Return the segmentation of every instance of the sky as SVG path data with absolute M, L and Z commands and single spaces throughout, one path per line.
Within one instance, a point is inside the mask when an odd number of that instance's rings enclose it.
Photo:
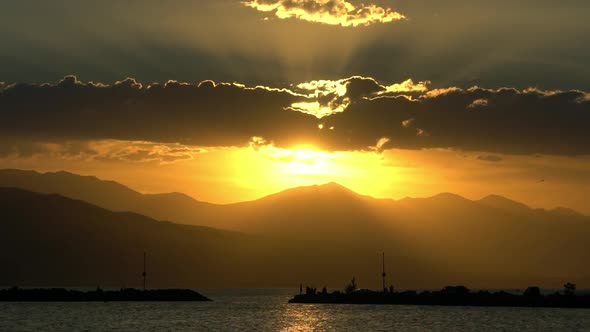
M 464 1 L 404 0 L 358 1 L 330 0 L 239 0 L 15 1 L 0 1 L 0 119 L 0 167 L 50 171 L 63 170 L 115 180 L 143 192 L 183 192 L 203 201 L 224 203 L 255 199 L 290 187 L 335 181 L 368 196 L 397 198 L 429 196 L 449 191 L 474 199 L 490 194 L 501 194 L 537 207 L 567 206 L 590 215 L 590 113 L 590 46 L 583 41 L 590 40 L 590 4 L 580 0 Z

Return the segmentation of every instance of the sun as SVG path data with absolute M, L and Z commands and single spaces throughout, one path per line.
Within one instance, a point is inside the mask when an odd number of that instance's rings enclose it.
M 256 143 L 247 148 L 239 148 L 231 149 L 231 159 L 225 155 L 223 163 L 215 163 L 214 165 L 223 165 L 225 174 L 230 174 L 230 181 L 237 185 L 243 194 L 248 194 L 251 199 L 290 188 L 301 186 L 317 185 L 331 182 L 335 182 L 357 192 L 376 197 L 391 197 L 391 188 L 395 188 L 396 193 L 401 191 L 412 176 L 405 167 L 396 167 L 401 161 L 391 165 L 392 157 L 386 159 L 384 154 L 373 150 L 367 151 L 337 151 L 325 150 L 308 143 L 284 147 L 277 146 L 260 139 Z M 212 150 L 209 154 L 202 154 L 202 159 L 217 152 Z M 229 194 L 223 193 L 224 197 Z
M 318 150 L 312 146 L 299 146 L 285 151 L 288 160 L 285 165 L 285 168 L 288 173 L 296 175 L 309 175 L 324 176 L 330 174 L 330 154 L 326 152 Z

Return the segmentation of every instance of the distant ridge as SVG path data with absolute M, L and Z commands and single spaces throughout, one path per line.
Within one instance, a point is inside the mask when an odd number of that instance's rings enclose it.
M 533 284 L 559 289 L 567 280 L 582 287 L 590 282 L 588 239 L 590 235 L 590 217 L 561 212 L 529 209 L 522 213 L 514 213 L 451 195 L 398 201 L 367 198 L 341 188 L 329 185 L 302 188 L 255 201 L 217 207 L 209 224 L 254 235 L 157 221 L 132 212 L 112 212 L 80 200 L 75 200 L 56 194 L 42 194 L 15 188 L 0 188 L 0 287 L 16 285 L 25 286 L 138 286 L 141 281 L 143 251 L 150 252 L 150 285 L 158 287 L 260 287 L 297 285 L 302 282 L 335 287 L 347 276 L 355 276 L 367 286 L 381 287 L 381 252 L 387 252 L 387 266 L 394 270 L 387 276 L 400 288 L 435 288 L 450 284 L 464 284 L 474 288 L 526 287 Z
M 233 204 L 218 204 L 199 201 L 186 194 L 179 192 L 143 194 L 117 182 L 108 180 L 103 180 L 93 176 L 80 175 L 66 171 L 48 172 L 43 173 L 31 170 L 9 169 L 1 169 L 0 174 L 0 186 L 21 188 L 42 193 L 58 193 L 68 197 L 80 199 L 114 210 L 128 209 L 129 201 L 133 203 L 132 207 L 147 198 L 152 201 L 165 200 L 169 203 L 182 202 L 185 206 L 190 204 L 216 206 L 227 206 Z M 310 193 L 330 195 L 335 194 L 347 195 L 375 199 L 370 196 L 360 194 L 336 182 L 326 182 L 328 183 L 290 188 L 266 196 L 254 201 L 295 194 Z M 527 205 L 502 196 L 492 194 L 474 202 L 492 207 L 516 210 L 532 209 Z M 469 201 L 468 199 L 453 193 L 447 192 L 437 194 L 431 197 L 417 198 L 408 197 L 398 200 L 398 202 L 421 200 L 442 200 Z M 560 207 L 548 211 L 558 211 L 584 215 L 570 208 Z M 248 203 L 252 201 L 244 201 L 236 204 Z M 392 198 L 383 200 L 394 201 Z M 108 199 L 113 197 L 117 199 Z M 121 202 L 120 198 L 124 198 Z
M 561 207 L 557 207 L 557 208 L 552 209 L 549 211 L 556 214 L 560 214 L 566 216 L 570 216 L 582 217 L 586 216 L 582 214 L 577 211 L 573 210 L 573 209 Z
M 101 180 L 93 176 L 83 176 L 63 171 L 43 173 L 21 170 L 9 169 L 0 171 L 0 186 L 20 188 L 41 193 L 56 193 L 64 196 L 89 202 L 112 211 L 131 211 L 157 219 L 192 225 L 201 225 L 250 233 L 298 232 L 313 225 L 317 227 L 334 228 L 338 225 L 327 223 L 319 226 L 313 219 L 321 218 L 329 220 L 339 219 L 344 220 L 356 219 L 359 227 L 380 228 L 400 212 L 407 208 L 431 210 L 436 209 L 454 209 L 473 214 L 484 213 L 483 208 L 501 210 L 506 213 L 529 214 L 535 211 L 541 215 L 566 216 L 573 218 L 583 218 L 582 214 L 568 209 L 534 210 L 523 204 L 498 195 L 489 195 L 476 202 L 452 193 L 442 193 L 428 198 L 406 198 L 396 201 L 392 199 L 379 199 L 359 194 L 335 182 L 287 189 L 252 201 L 221 205 L 198 201 L 187 195 L 180 193 L 142 194 L 116 182 Z M 285 214 L 291 217 L 292 221 L 275 222 L 269 223 L 269 220 L 284 219 Z M 310 211 L 317 211 L 313 217 L 301 215 Z M 294 219 L 302 219 L 310 223 L 295 222 Z
M 362 197 L 372 199 L 372 197 L 359 194 L 346 187 L 343 186 L 335 182 L 329 182 L 324 184 L 319 184 L 290 188 L 261 198 L 255 201 L 260 201 L 278 199 L 286 199 L 290 197 L 302 197 L 306 195 L 311 195 L 315 198 L 320 197 L 355 197 L 359 198 Z
M 522 212 L 531 210 L 531 208 L 525 204 L 511 200 L 505 197 L 497 195 L 488 195 L 477 202 L 484 205 L 514 212 Z
M 203 210 L 216 206 L 212 204 L 198 201 L 187 195 L 180 193 L 142 194 L 114 181 L 101 180 L 93 176 L 83 176 L 63 171 L 42 173 L 34 171 L 27 171 L 11 169 L 7 170 L 0 170 L 0 186 L 20 188 L 41 193 L 56 193 L 70 198 L 82 200 L 112 211 L 129 211 L 139 213 L 160 220 L 169 220 L 180 223 L 199 225 Z

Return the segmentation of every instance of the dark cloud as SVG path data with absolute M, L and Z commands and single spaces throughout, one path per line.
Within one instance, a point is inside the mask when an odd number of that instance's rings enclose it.
M 431 148 L 450 148 L 501 153 L 532 154 L 590 154 L 590 130 L 590 104 L 584 91 L 543 91 L 532 89 L 521 91 L 509 88 L 492 89 L 473 88 L 469 89 L 449 88 L 430 91 L 418 97 L 397 95 L 372 98 L 364 98 L 352 102 L 345 112 L 335 114 L 326 119 L 325 124 L 336 128 L 324 140 L 334 149 L 358 149 L 373 143 L 382 136 L 390 139 L 385 148 L 404 148 L 408 149 Z M 485 107 L 481 101 L 475 110 L 472 105 L 477 100 L 486 100 Z
M 163 142 L 184 142 L 210 146 L 246 145 L 252 136 L 262 135 L 286 141 L 299 135 L 310 134 L 317 129 L 316 119 L 299 112 L 284 111 L 284 107 L 306 98 L 286 91 L 257 88 L 245 88 L 230 84 L 213 84 L 209 81 L 197 86 L 173 82 L 143 86 L 132 79 L 126 79 L 109 86 L 79 82 L 73 77 L 67 77 L 57 84 L 30 85 L 17 84 L 0 94 L 0 112 L 3 119 L 0 123 L 2 135 L 38 139 L 48 138 L 141 140 Z
M 499 156 L 495 155 L 481 155 L 477 157 L 478 160 L 488 162 L 499 162 L 503 160 L 503 158 Z
M 164 84 L 144 85 L 130 78 L 109 85 L 81 82 L 72 75 L 57 83 L 37 85 L 18 84 L 9 86 L 0 93 L 0 136 L 3 141 L 10 139 L 19 141 L 84 140 L 118 140 L 160 142 L 204 146 L 249 146 L 254 136 L 262 143 L 285 147 L 308 142 L 330 150 L 344 150 L 448 148 L 498 153 L 575 155 L 590 153 L 590 99 L 586 93 L 579 91 L 543 91 L 535 89 L 519 90 L 510 88 L 492 89 L 474 88 L 466 89 L 454 88 L 427 90 L 428 82 L 415 83 L 410 80 L 398 84 L 386 85 L 365 77 L 356 77 L 335 81 L 316 81 L 299 84 L 291 88 L 248 87 L 241 85 L 208 81 L 192 84 L 170 81 Z M 146 159 L 152 149 L 140 149 L 126 153 L 127 159 Z M 331 113 L 314 112 L 313 106 Z
M 4 1 L 0 15 L 0 80 L 14 82 L 34 82 L 53 81 L 72 71 L 83 77 L 106 81 L 132 76 L 146 83 L 174 78 L 185 81 L 197 81 L 207 78 L 219 81 L 239 81 L 251 84 L 307 81 L 318 77 L 334 79 L 360 73 L 384 80 L 398 81 L 408 77 L 433 80 L 442 87 L 452 85 L 467 87 L 476 84 L 489 87 L 513 86 L 521 89 L 532 85 L 547 89 L 564 89 L 581 88 L 590 92 L 590 45 L 579 41 L 590 39 L 590 26 L 587 21 L 590 11 L 587 0 L 550 1 L 530 0 L 511 1 L 421 0 L 402 1 L 382 0 L 347 0 L 355 5 L 373 3 L 384 8 L 391 7 L 407 16 L 409 20 L 390 24 L 376 24 L 361 28 L 345 28 L 324 24 L 312 24 L 298 19 L 261 21 L 264 16 L 274 17 L 274 12 L 263 13 L 243 7 L 241 0 L 144 0 L 127 0 L 78 1 L 72 0 L 30 1 Z M 259 3 L 276 3 L 280 0 L 266 0 Z

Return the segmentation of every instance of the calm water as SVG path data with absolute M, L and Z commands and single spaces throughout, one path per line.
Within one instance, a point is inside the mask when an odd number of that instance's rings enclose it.
M 506 308 L 487 308 L 351 305 L 303 305 L 286 303 L 293 290 L 203 290 L 202 293 L 214 299 L 212 303 L 0 303 L 0 331 L 209 331 L 408 331 L 590 331 L 590 310 Z

